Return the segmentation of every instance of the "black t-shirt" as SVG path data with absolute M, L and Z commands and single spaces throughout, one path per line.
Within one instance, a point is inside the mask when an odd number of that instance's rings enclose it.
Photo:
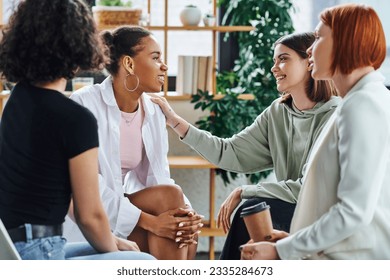
M 68 160 L 90 149 L 98 146 L 97 121 L 89 110 L 69 99 L 59 92 L 35 87 L 27 83 L 21 82 L 15 86 L 5 107 L 0 124 L 0 217 L 7 228 L 13 228 L 25 223 L 48 225 L 62 224 L 70 203 L 71 190 Z

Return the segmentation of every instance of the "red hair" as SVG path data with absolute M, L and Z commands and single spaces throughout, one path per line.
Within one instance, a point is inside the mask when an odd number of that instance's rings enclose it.
M 345 4 L 326 9 L 319 15 L 322 22 L 331 28 L 333 35 L 333 60 L 331 68 L 333 74 L 337 69 L 343 74 L 349 74 L 355 69 L 367 66 L 373 66 L 375 70 L 379 68 L 383 62 L 386 56 L 386 44 L 384 31 L 380 20 L 373 8 L 363 4 Z

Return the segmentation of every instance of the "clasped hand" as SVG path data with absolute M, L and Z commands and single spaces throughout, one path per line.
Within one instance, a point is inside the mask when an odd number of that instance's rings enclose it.
M 176 208 L 178 209 L 169 210 L 157 216 L 157 227 L 154 233 L 159 236 L 171 239 L 178 243 L 180 248 L 190 244 L 197 244 L 196 237 L 200 232 L 199 228 L 203 227 L 202 220 L 204 216 L 197 214 L 193 209 L 187 208 Z

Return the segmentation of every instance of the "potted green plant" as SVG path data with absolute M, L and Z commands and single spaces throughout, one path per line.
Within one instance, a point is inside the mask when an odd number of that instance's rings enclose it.
M 97 6 L 124 6 L 131 7 L 132 5 L 132 1 L 124 1 L 124 2 L 121 0 L 99 0 L 97 4 Z
M 132 1 L 116 0 L 101 0 L 97 2 L 96 6 L 93 6 L 92 9 L 96 23 L 101 28 L 109 28 L 114 27 L 120 25 L 138 25 L 142 14 L 142 10 L 132 8 Z
M 209 12 L 204 15 L 203 20 L 205 26 L 214 26 L 216 21 L 216 19 L 213 13 Z

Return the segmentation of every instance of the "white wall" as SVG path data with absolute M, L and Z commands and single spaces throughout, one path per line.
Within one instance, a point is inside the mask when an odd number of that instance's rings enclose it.
M 3 22 L 7 22 L 9 17 L 13 10 L 19 2 L 21 0 L 3 0 Z
M 306 32 L 313 31 L 312 21 L 313 17 L 312 13 L 313 7 L 313 1 L 311 0 L 293 0 L 294 10 L 291 14 L 291 17 L 293 21 L 294 27 L 297 32 Z
M 386 59 L 379 70 L 385 77 L 385 84 L 390 86 L 390 17 L 387 15 L 390 10 L 390 1 L 376 0 L 318 0 L 314 1 L 310 0 L 292 0 L 295 8 L 296 12 L 291 14 L 296 32 L 314 31 L 315 28 L 319 21 L 318 17 L 320 12 L 325 8 L 344 3 L 360 3 L 372 6 L 376 11 L 381 20 L 385 33 L 387 45 L 387 55 Z

